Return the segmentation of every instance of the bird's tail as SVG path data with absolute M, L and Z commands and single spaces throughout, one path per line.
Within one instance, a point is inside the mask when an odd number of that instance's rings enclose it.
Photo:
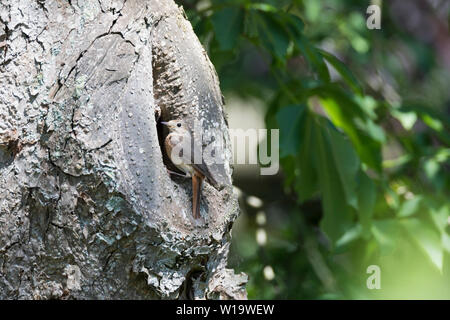
M 200 218 L 200 212 L 201 192 L 202 186 L 204 178 L 204 176 L 199 175 L 195 172 L 192 177 L 193 200 L 193 215 L 194 219 L 196 219 Z

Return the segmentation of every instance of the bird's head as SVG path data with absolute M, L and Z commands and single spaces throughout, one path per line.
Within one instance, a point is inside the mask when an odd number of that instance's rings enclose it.
M 167 122 L 162 122 L 160 123 L 166 126 L 167 126 L 170 132 L 179 131 L 183 131 L 186 129 L 182 120 L 171 120 Z

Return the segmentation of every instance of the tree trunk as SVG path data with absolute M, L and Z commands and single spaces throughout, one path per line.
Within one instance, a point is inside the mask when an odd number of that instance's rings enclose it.
M 238 202 L 231 185 L 230 145 L 217 76 L 214 69 L 181 9 L 170 0 L 1 0 L 0 5 L 0 299 L 101 299 L 246 298 L 245 285 L 247 276 L 226 268 L 231 227 L 239 212 Z M 212 168 L 221 183 L 218 188 L 204 183 L 200 220 L 192 219 L 192 192 L 190 179 L 174 178 L 167 173 L 160 144 L 161 134 L 157 121 L 160 115 L 162 119 L 182 118 L 188 121 L 203 119 L 203 130 L 217 128 L 226 134 L 221 137 L 227 148 L 225 164 Z

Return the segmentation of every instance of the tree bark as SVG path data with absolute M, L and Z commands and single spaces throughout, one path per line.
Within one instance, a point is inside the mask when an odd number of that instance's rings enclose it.
M 230 146 L 218 79 L 214 69 L 181 9 L 171 0 L 1 0 L 0 8 L 0 299 L 154 299 L 193 298 L 197 299 L 246 298 L 245 286 L 247 276 L 226 268 L 232 225 L 239 212 L 238 202 L 231 185 Z M 220 183 L 219 188 L 204 183 L 201 216 L 198 222 L 192 218 L 191 180 L 170 177 L 166 171 L 157 120 L 160 115 L 162 119 L 184 118 L 189 123 L 203 118 L 203 130 L 218 129 L 227 134 L 210 139 L 222 139 L 226 147 L 226 164 L 212 168 Z

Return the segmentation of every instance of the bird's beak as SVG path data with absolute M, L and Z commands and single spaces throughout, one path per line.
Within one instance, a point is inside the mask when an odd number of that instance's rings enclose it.
M 168 124 L 168 122 L 159 122 L 162 124 L 167 126 Z

